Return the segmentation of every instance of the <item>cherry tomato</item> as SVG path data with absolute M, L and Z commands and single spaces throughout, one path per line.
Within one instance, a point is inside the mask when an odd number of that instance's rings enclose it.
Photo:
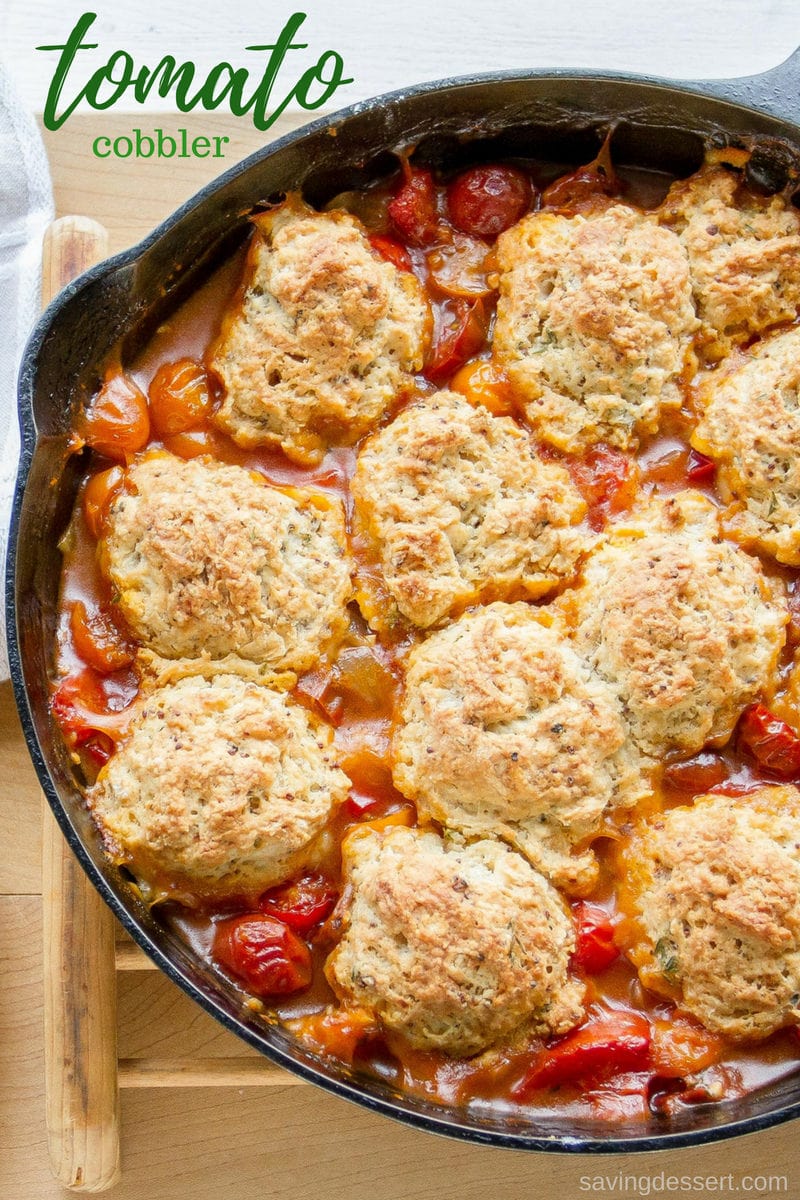
M 89 667 L 61 680 L 51 699 L 51 711 L 63 731 L 79 735 L 85 730 L 87 737 L 92 728 L 86 718 L 92 714 L 99 715 L 105 707 L 105 697 L 100 680 L 96 672 Z
M 103 674 L 115 671 L 131 663 L 135 657 L 135 649 L 120 630 L 109 612 L 101 608 L 90 610 L 81 600 L 73 604 L 70 620 L 74 647 L 79 656 L 91 667 Z
M 444 382 L 469 359 L 479 352 L 483 346 L 488 328 L 488 321 L 483 301 L 479 299 L 473 303 L 463 300 L 452 301 L 449 307 L 442 312 L 438 321 L 430 358 L 425 368 L 425 374 L 435 383 Z
M 473 407 L 483 406 L 496 416 L 511 415 L 515 409 L 510 382 L 504 372 L 490 360 L 479 360 L 464 365 L 452 379 L 450 385 L 451 389 L 462 394 Z
M 369 236 L 369 241 L 374 250 L 383 258 L 391 263 L 400 270 L 412 271 L 412 260 L 407 250 L 402 246 L 400 242 L 388 235 L 374 234 Z
M 403 239 L 413 245 L 422 246 L 430 243 L 436 239 L 439 225 L 436 207 L 436 193 L 432 173 L 425 169 L 413 169 L 388 206 L 388 214 L 395 228 Z
M 213 957 L 243 983 L 255 995 L 264 997 L 291 994 L 307 987 L 312 977 L 311 957 L 307 946 L 281 921 L 261 912 L 222 920 L 216 925 L 212 951 Z
M 596 158 L 591 162 L 555 180 L 542 194 L 542 207 L 579 209 L 592 207 L 607 197 L 618 195 L 620 190 L 619 182 L 613 170 L 608 137 Z
M 800 738 L 790 725 L 778 718 L 763 704 L 754 704 L 744 711 L 739 723 L 738 740 L 764 768 L 780 776 L 789 777 L 800 774 Z
M 97 541 L 104 535 L 110 507 L 123 485 L 124 475 L 121 467 L 115 466 L 106 470 L 98 472 L 89 477 L 83 493 L 83 512 L 90 533 Z
M 638 484 L 638 471 L 634 464 L 620 451 L 601 443 L 591 449 L 583 459 L 569 463 L 569 468 L 575 483 L 589 505 L 589 523 L 594 530 L 602 529 L 609 517 L 626 509 L 635 501 Z
M 76 734 L 75 742 L 91 759 L 98 767 L 102 767 L 113 755 L 115 748 L 115 743 L 108 735 L 100 731 L 85 729 Z
M 687 760 L 667 765 L 664 770 L 663 781 L 665 786 L 696 795 L 707 791 L 728 779 L 728 769 L 723 759 L 716 752 L 704 751 Z
M 207 373 L 201 364 L 188 358 L 162 365 L 153 377 L 149 389 L 150 416 L 155 431 L 162 437 L 183 433 L 200 425 L 210 413 L 211 405 Z
M 150 424 L 146 397 L 134 381 L 121 373 L 109 375 L 84 416 L 82 434 L 87 444 L 101 454 L 119 461 L 125 461 L 145 446 L 149 438 Z
M 468 169 L 456 177 L 447 188 L 447 205 L 451 221 L 460 231 L 483 238 L 493 239 L 520 219 L 530 206 L 533 196 L 533 190 L 530 180 L 521 170 L 509 166 L 485 165 Z
M 614 941 L 614 923 L 607 913 L 601 906 L 582 901 L 573 907 L 573 915 L 577 924 L 576 948 L 572 959 L 577 968 L 591 975 L 601 972 L 619 957 L 619 951 Z
M 512 1093 L 516 1099 L 524 1099 L 535 1089 L 570 1083 L 591 1083 L 627 1072 L 646 1068 L 649 1062 L 651 1041 L 650 1024 L 643 1015 L 631 1012 L 614 1012 L 592 1018 L 587 1023 L 538 1053 L 525 1077 L 514 1088 Z
M 712 459 L 693 449 L 690 452 L 687 464 L 687 478 L 693 483 L 710 483 L 715 479 L 716 465 Z
M 260 900 L 260 907 L 264 913 L 276 917 L 297 934 L 306 934 L 328 916 L 334 907 L 338 898 L 337 892 L 329 880 L 317 873 L 309 873 L 296 880 L 285 883 L 268 891 Z
M 459 299 L 473 300 L 491 295 L 494 289 L 489 282 L 491 266 L 487 258 L 489 251 L 486 243 L 456 232 L 450 241 L 442 244 L 427 252 L 426 259 L 429 271 L 429 284 L 436 287 L 443 295 Z

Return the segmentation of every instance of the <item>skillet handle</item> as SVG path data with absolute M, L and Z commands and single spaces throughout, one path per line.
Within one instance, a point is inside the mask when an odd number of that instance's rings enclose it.
M 730 79 L 691 81 L 686 86 L 703 94 L 762 112 L 794 125 L 800 124 L 800 46 L 786 60 L 775 67 L 755 75 Z

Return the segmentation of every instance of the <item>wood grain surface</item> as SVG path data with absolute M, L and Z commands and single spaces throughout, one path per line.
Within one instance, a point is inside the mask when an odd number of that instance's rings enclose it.
M 462 1144 L 414 1131 L 307 1086 L 250 1087 L 259 1060 L 254 1052 L 221 1028 L 163 977 L 136 968 L 136 955 L 121 945 L 128 968 L 119 975 L 119 1052 L 126 1065 L 146 1057 L 160 1064 L 160 1074 L 147 1085 L 141 1077 L 121 1094 L 122 1181 L 108 1193 L 114 1200 L 390 1200 L 577 1200 L 586 1193 L 621 1200 L 635 1194 L 632 1176 L 658 1179 L 660 1173 L 724 1179 L 713 1190 L 716 1195 L 732 1195 L 747 1175 L 786 1175 L 787 1190 L 751 1189 L 747 1196 L 781 1195 L 800 1200 L 800 1160 L 797 1123 L 714 1146 L 639 1156 L 541 1156 Z M 50 1176 L 44 1108 L 41 854 L 40 795 L 19 728 L 9 684 L 0 685 L 0 838 L 0 1185 L 1 1200 L 61 1200 L 69 1194 Z M 135 240 L 216 172 L 207 160 L 140 163 L 134 173 L 117 164 L 87 169 L 86 137 L 131 124 L 123 118 L 93 117 L 89 128 L 78 119 L 48 140 L 59 212 L 80 211 L 109 227 L 114 251 Z M 165 1087 L 200 1059 L 205 1066 L 227 1056 L 242 1060 L 238 1085 L 222 1088 Z M 258 147 L 230 121 L 216 117 L 214 124 L 231 135 L 237 155 Z M 195 123 L 200 133 L 210 125 L 206 117 Z M 699 1186 L 682 1194 L 704 1195 Z

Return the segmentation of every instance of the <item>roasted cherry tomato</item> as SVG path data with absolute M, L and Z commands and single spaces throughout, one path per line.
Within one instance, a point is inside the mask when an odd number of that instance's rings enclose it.
M 717 1063 L 722 1056 L 725 1043 L 720 1036 L 706 1030 L 692 1019 L 674 1014 L 669 1020 L 657 1019 L 653 1022 L 652 1033 L 651 1064 L 655 1073 L 663 1077 L 686 1077 Z
M 533 196 L 533 190 L 530 180 L 521 170 L 509 166 L 485 165 L 468 169 L 456 177 L 447 188 L 447 208 L 452 223 L 463 232 L 482 238 L 493 239 L 520 219 L 530 206 Z
M 690 452 L 687 464 L 687 478 L 693 483 L 711 483 L 715 479 L 716 465 L 712 459 L 693 449 Z
M 638 472 L 634 464 L 621 452 L 604 444 L 600 443 L 589 451 L 583 459 L 571 461 L 569 468 L 576 485 L 584 497 L 589 507 L 589 521 L 593 529 L 601 530 L 609 517 L 628 508 L 635 501 L 638 484 Z
M 581 901 L 573 907 L 573 913 L 577 926 L 576 947 L 573 957 L 573 962 L 577 968 L 591 975 L 601 972 L 619 957 L 619 951 L 614 941 L 614 923 L 606 911 L 601 906 Z
M 738 740 L 764 768 L 780 776 L 789 777 L 800 774 L 800 738 L 791 726 L 778 718 L 764 704 L 754 704 L 745 711 L 740 720 L 738 730 Z
M 210 412 L 211 404 L 207 373 L 201 364 L 189 358 L 161 365 L 150 383 L 149 392 L 150 415 L 154 429 L 160 437 L 172 436 L 195 428 L 203 422 Z
M 91 731 L 90 714 L 100 715 L 105 707 L 105 697 L 101 681 L 96 672 L 91 667 L 61 679 L 51 699 L 51 710 L 62 730 L 79 735 L 84 732 L 88 735 Z
M 557 1042 L 542 1049 L 536 1056 L 527 1074 L 513 1089 L 515 1099 L 524 1099 L 535 1089 L 570 1083 L 594 1083 L 625 1072 L 645 1069 L 649 1063 L 651 1039 L 650 1023 L 643 1015 L 631 1012 L 614 1012 L 595 1017 Z
M 369 236 L 369 241 L 374 250 L 383 258 L 391 263 L 400 270 L 412 271 L 412 260 L 407 250 L 402 246 L 400 242 L 388 235 L 374 234 Z
M 116 460 L 125 461 L 145 446 L 149 438 L 150 424 L 147 401 L 144 394 L 135 382 L 122 373 L 108 375 L 100 390 L 91 403 L 84 417 L 81 431 L 86 443 L 99 453 Z
M 124 476 L 121 466 L 115 466 L 106 470 L 98 472 L 89 477 L 83 493 L 83 512 L 90 533 L 97 541 L 103 536 L 110 508 L 114 499 L 122 488 Z
M 665 786 L 696 795 L 707 791 L 725 781 L 729 775 L 728 769 L 723 759 L 718 754 L 711 751 L 702 751 L 688 760 L 672 763 L 666 766 L 663 773 L 663 782 Z
M 110 759 L 114 752 L 115 746 L 114 740 L 101 731 L 85 729 L 76 734 L 75 744 L 90 757 L 97 767 L 102 767 Z
M 575 209 L 590 208 L 606 198 L 620 194 L 620 185 L 614 171 L 610 153 L 608 137 L 596 158 L 591 162 L 557 179 L 544 190 L 541 200 L 542 207 Z
M 223 920 L 216 925 L 212 951 L 213 958 L 245 984 L 250 993 L 263 997 L 291 994 L 308 987 L 312 976 L 311 956 L 308 947 L 285 923 L 263 913 L 255 913 Z
M 297 934 L 306 934 L 329 915 L 336 903 L 338 895 L 330 881 L 320 874 L 308 873 L 296 880 L 285 883 L 268 891 L 260 900 L 260 906 L 263 912 L 276 917 Z
M 431 355 L 424 372 L 435 383 L 444 382 L 469 359 L 478 353 L 483 346 L 488 328 L 488 320 L 482 299 L 470 304 L 467 300 L 454 300 L 447 309 L 441 311 L 437 324 Z
M 403 239 L 413 245 L 420 246 L 432 243 L 437 237 L 439 223 L 436 205 L 436 193 L 432 173 L 425 169 L 412 169 L 395 196 L 388 205 L 388 214 L 395 228 Z
M 102 608 L 88 609 L 84 602 L 78 601 L 73 604 L 70 620 L 73 642 L 76 652 L 87 664 L 103 674 L 115 671 L 131 663 L 135 656 L 134 648 L 121 631 L 110 613 Z

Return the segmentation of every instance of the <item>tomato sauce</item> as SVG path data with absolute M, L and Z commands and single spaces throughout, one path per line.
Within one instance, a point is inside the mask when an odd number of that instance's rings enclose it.
M 407 653 L 420 635 L 401 621 L 374 642 L 354 604 L 350 638 L 338 656 L 299 677 L 293 696 L 333 725 L 339 763 L 352 781 L 351 795 L 333 820 L 316 874 L 267 893 L 260 904 L 260 925 L 234 904 L 212 907 L 166 880 L 140 880 L 145 893 L 162 901 L 155 911 L 202 957 L 227 974 L 252 1010 L 269 1007 L 315 1050 L 351 1063 L 355 1070 L 440 1102 L 522 1116 L 537 1107 L 616 1120 L 670 1113 L 685 1105 L 730 1099 L 797 1069 L 800 1042 L 795 1032 L 781 1032 L 758 1046 L 743 1049 L 704 1029 L 667 999 L 646 992 L 625 956 L 626 916 L 616 905 L 617 850 L 627 831 L 624 816 L 593 843 L 600 861 L 600 882 L 591 897 L 572 905 L 579 930 L 574 969 L 588 982 L 588 1022 L 565 1037 L 494 1050 L 470 1061 L 414 1050 L 359 1011 L 337 1010 L 322 967 L 336 936 L 341 840 L 358 827 L 416 823 L 414 808 L 392 785 L 389 749 Z M 257 471 L 275 485 L 305 487 L 339 497 L 345 505 L 359 571 L 372 574 L 381 596 L 379 572 L 353 520 L 349 489 L 358 448 L 333 447 L 315 469 L 298 466 L 275 449 L 243 450 L 209 421 L 219 389 L 206 364 L 225 312 L 240 293 L 245 253 L 243 248 L 167 320 L 132 364 L 109 363 L 105 384 L 78 426 L 76 449 L 85 442 L 96 449 L 62 545 L 64 557 L 52 708 L 82 778 L 90 784 L 123 736 L 139 686 L 131 641 L 96 553 L 109 504 L 123 481 L 122 466 L 142 449 L 163 447 L 184 458 L 204 454 Z M 605 146 L 595 162 L 567 173 L 556 164 L 516 162 L 510 167 L 476 167 L 449 181 L 405 163 L 396 179 L 331 202 L 362 217 L 376 253 L 419 276 L 434 312 L 433 344 L 418 391 L 449 385 L 497 415 L 518 415 L 509 382 L 489 359 L 496 292 L 492 247 L 494 238 L 532 205 L 587 212 L 617 196 L 645 208 L 659 204 L 672 180 L 664 174 L 613 169 Z M 800 744 L 793 702 L 783 686 L 800 633 L 800 587 L 795 573 L 764 563 L 787 582 L 795 618 L 770 711 L 749 713 L 745 731 L 720 750 L 706 750 L 687 761 L 665 761 L 651 811 L 686 803 L 709 789 L 737 795 L 765 781 L 800 779 Z M 717 502 L 713 465 L 690 449 L 692 387 L 687 378 L 685 407 L 633 456 L 599 445 L 578 461 L 543 448 L 542 454 L 563 459 L 588 503 L 587 525 L 599 531 L 647 494 L 668 495 L 693 485 Z M 496 184 L 489 208 L 480 199 L 488 177 Z M 280 986 L 269 965 L 276 954 L 281 965 Z

